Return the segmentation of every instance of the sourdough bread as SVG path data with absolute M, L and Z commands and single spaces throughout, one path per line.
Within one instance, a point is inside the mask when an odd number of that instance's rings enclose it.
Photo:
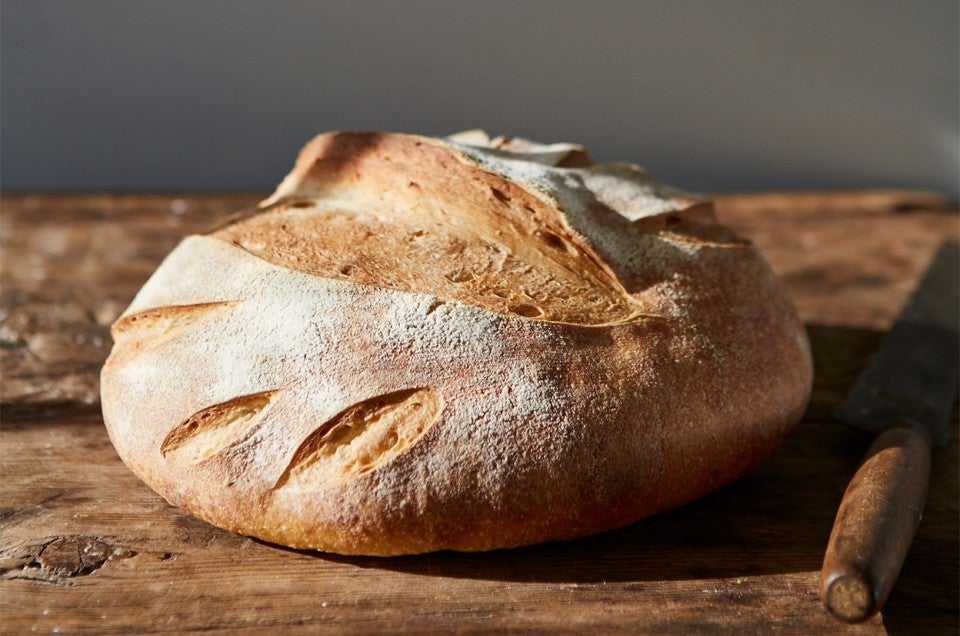
M 350 554 L 392 555 L 444 549 L 482 550 L 571 538 L 622 526 L 722 487 L 761 462 L 802 415 L 811 387 L 811 361 L 804 329 L 782 288 L 754 247 L 717 223 L 709 202 L 657 183 L 632 164 L 593 165 L 583 147 L 566 144 L 545 145 L 470 132 L 443 139 L 384 133 L 329 133 L 311 140 L 273 196 L 206 235 L 187 237 L 165 260 L 113 327 L 114 347 L 101 373 L 104 420 L 119 455 L 136 474 L 171 503 L 222 528 L 290 546 Z

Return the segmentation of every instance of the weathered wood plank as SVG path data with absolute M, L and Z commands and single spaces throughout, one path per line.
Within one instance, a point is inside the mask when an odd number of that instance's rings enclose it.
M 896 317 L 940 242 L 946 239 L 957 240 L 960 235 L 960 222 L 955 205 L 945 198 L 923 192 L 877 191 L 872 192 L 808 193 L 773 193 L 719 197 L 717 203 L 719 217 L 759 246 L 775 271 L 785 284 L 806 323 L 886 329 Z
M 956 633 L 960 627 L 960 569 L 958 441 L 935 455 L 928 509 L 905 568 L 883 614 L 860 626 L 840 627 L 825 615 L 816 596 L 818 570 L 837 504 L 870 437 L 829 421 L 829 412 L 845 395 L 941 239 L 960 235 L 957 216 L 943 200 L 927 193 L 750 194 L 719 198 L 719 215 L 758 244 L 788 285 L 809 326 L 817 372 L 811 404 L 804 421 L 764 465 L 729 488 L 682 508 L 617 531 L 578 541 L 482 554 L 444 553 L 394 559 L 348 558 L 287 550 L 221 531 L 171 508 L 123 466 L 110 445 L 98 412 L 96 375 L 110 343 L 106 327 L 175 242 L 258 200 L 252 195 L 172 197 L 163 195 L 13 196 L 2 199 L 2 273 L 0 463 L 0 626 L 5 633 L 52 630 L 101 632 L 290 630 L 303 631 L 619 631 L 695 633 Z
M 261 196 L 250 194 L 180 197 L 166 195 L 23 195 L 3 197 L 0 224 L 2 243 L 0 275 L 0 345 L 2 349 L 0 399 L 3 403 L 98 402 L 98 371 L 110 348 L 108 327 L 163 258 L 184 235 L 204 231 L 239 210 L 254 205 Z M 884 191 L 872 193 L 833 193 L 730 195 L 716 199 L 720 218 L 758 243 L 787 284 L 806 322 L 885 328 L 893 318 L 939 238 L 957 233 L 957 218 L 945 199 L 926 193 Z M 858 249 L 847 249 L 854 237 Z M 789 206 L 797 198 L 796 211 Z
M 824 462 L 838 463 L 849 473 L 862 444 L 859 435 L 831 424 L 808 423 L 762 468 L 728 489 L 684 508 L 608 534 L 579 541 L 483 554 L 447 553 L 395 559 L 344 558 L 286 550 L 217 530 L 176 510 L 143 485 L 117 460 L 95 411 L 42 421 L 12 418 L 0 434 L 5 451 L 1 472 L 20 481 L 21 490 L 3 493 L 3 626 L 9 630 L 94 628 L 107 634 L 153 629 L 192 629 L 329 624 L 346 629 L 632 629 L 689 632 L 701 629 L 745 633 L 783 629 L 797 633 L 833 629 L 816 600 L 817 568 L 843 484 L 843 471 L 828 470 Z M 855 631 L 868 631 L 894 619 L 937 628 L 954 617 L 951 597 L 924 597 L 931 573 L 956 581 L 956 547 L 934 532 L 956 517 L 957 509 L 934 501 L 902 579 L 884 615 Z M 937 465 L 938 482 L 957 478 L 944 455 Z M 815 448 L 823 461 L 806 459 Z M 904 602 L 919 594 L 923 603 Z
M 111 345 L 108 328 L 168 252 L 187 234 L 200 232 L 259 199 L 258 195 L 225 195 L 183 198 L 165 195 L 23 195 L 5 196 L 0 203 L 0 266 L 0 344 L 2 348 L 0 400 L 5 403 L 77 402 L 91 404 L 99 402 L 99 371 Z

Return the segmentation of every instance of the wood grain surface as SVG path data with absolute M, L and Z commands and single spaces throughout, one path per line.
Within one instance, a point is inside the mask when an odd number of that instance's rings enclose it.
M 0 629 L 4 633 L 63 632 L 130 633 L 182 631 L 486 632 L 495 631 L 677 633 L 957 633 L 960 628 L 960 566 L 957 417 L 951 446 L 934 454 L 928 507 L 907 562 L 883 612 L 864 624 L 843 626 L 826 615 L 817 596 L 819 571 L 837 505 L 871 436 L 831 421 L 829 413 L 843 398 L 881 340 L 940 241 L 960 238 L 960 223 L 952 203 L 933 193 L 893 191 L 742 194 L 717 196 L 719 217 L 758 245 L 787 285 L 809 329 L 817 368 L 813 396 L 805 419 L 765 464 L 730 487 L 687 506 L 616 531 L 581 540 L 491 553 L 441 553 L 392 559 L 344 557 L 289 550 L 219 530 L 177 511 L 135 478 L 118 459 L 103 428 L 98 399 L 98 371 L 111 346 L 108 327 L 168 251 L 186 234 L 202 231 L 259 199 L 256 194 L 201 195 L 131 194 L 9 194 L 0 199 L 0 374 Z

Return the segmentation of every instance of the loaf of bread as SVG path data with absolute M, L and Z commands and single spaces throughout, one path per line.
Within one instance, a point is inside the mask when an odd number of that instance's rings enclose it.
M 496 138 L 474 131 L 443 139 L 387 133 L 329 133 L 311 140 L 272 197 L 205 235 L 188 237 L 169 255 L 112 328 L 115 345 L 102 371 L 102 406 L 108 432 L 121 458 L 139 477 L 175 506 L 228 530 L 290 546 L 348 554 L 393 555 L 446 549 L 483 550 L 572 538 L 623 526 L 726 485 L 762 461 L 802 415 L 811 387 L 811 358 L 803 327 L 785 293 L 755 248 L 716 222 L 710 202 L 655 182 L 631 164 L 594 165 L 582 147 Z

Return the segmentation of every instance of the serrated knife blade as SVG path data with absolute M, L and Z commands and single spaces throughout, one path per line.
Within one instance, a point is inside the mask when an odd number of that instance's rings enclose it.
M 949 442 L 949 420 L 956 395 L 960 365 L 960 279 L 960 244 L 946 243 L 939 249 L 910 300 L 845 401 L 833 413 L 835 419 L 878 433 L 898 423 L 912 423 L 926 427 L 937 445 L 943 447 Z
M 830 535 L 821 575 L 821 600 L 833 615 L 850 623 L 864 620 L 881 609 L 896 580 L 920 522 L 929 484 L 931 441 L 942 447 L 949 442 L 949 420 L 957 394 L 960 358 L 960 244 L 944 243 L 938 250 L 914 294 L 845 401 L 833 412 L 836 419 L 878 433 L 845 492 Z

